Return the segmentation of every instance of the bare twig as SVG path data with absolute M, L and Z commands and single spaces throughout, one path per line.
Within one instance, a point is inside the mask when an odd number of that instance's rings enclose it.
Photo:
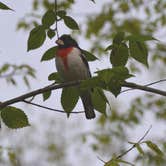
M 112 160 L 110 160 L 107 162 L 106 162 L 102 159 L 100 157 L 96 157 L 106 165 L 112 162 L 113 161 L 119 160 L 120 159 L 124 156 L 129 152 L 133 150 L 136 146 L 137 145 L 141 143 L 142 143 L 142 142 L 149 132 L 151 130 L 152 126 L 149 127 L 149 128 L 141 138 L 128 149 L 117 156 L 114 157 L 110 159 Z
M 105 161 L 98 156 L 97 157 L 102 163 L 106 164 L 106 161 Z
M 124 87 L 128 87 L 134 89 L 143 90 L 144 91 L 153 93 L 158 94 L 164 96 L 166 96 L 166 91 L 164 91 L 157 89 L 148 87 L 144 85 L 140 85 L 133 83 L 130 82 L 126 82 L 121 85 Z
M 163 82 L 166 82 L 166 79 L 162 79 L 148 84 L 143 85 L 147 87 L 149 86 Z M 123 93 L 129 91 L 135 90 L 137 89 L 130 88 L 122 91 L 120 92 Z
M 115 158 L 118 159 L 119 159 L 126 155 L 126 154 L 136 147 L 136 145 L 141 143 L 141 141 L 143 141 L 145 137 L 146 137 L 150 130 L 151 130 L 152 126 L 149 127 L 149 128 L 145 133 L 137 142 L 138 143 L 136 143 L 127 150 L 122 153 Z
M 57 0 L 55 0 L 55 9 L 56 17 L 55 30 L 57 34 L 57 38 L 59 38 L 58 25 L 57 11 L 58 7 L 57 9 L 58 5 L 57 7 Z
M 28 104 L 29 104 L 42 108 L 52 111 L 56 112 L 65 113 L 67 113 L 65 111 L 61 110 L 59 110 L 48 107 L 38 104 L 35 103 L 30 101 L 24 100 L 22 101 Z M 78 112 L 74 111 L 76 112 L 71 112 L 71 114 L 77 114 L 84 113 L 84 111 L 76 111 Z

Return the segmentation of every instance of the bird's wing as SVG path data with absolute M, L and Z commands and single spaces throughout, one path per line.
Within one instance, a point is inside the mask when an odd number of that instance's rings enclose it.
M 88 62 L 85 56 L 82 52 L 82 50 L 80 55 L 83 62 L 86 66 L 88 70 L 89 76 L 90 77 L 92 77 L 89 66 Z M 81 49 L 80 48 L 80 50 L 81 50 Z

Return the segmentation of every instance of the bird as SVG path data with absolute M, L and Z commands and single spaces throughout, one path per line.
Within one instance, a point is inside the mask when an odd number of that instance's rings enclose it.
M 55 54 L 56 65 L 57 71 L 65 83 L 66 82 L 82 80 L 85 80 L 91 78 L 91 74 L 88 62 L 83 54 L 83 52 L 81 48 L 79 46 L 75 39 L 73 39 L 70 35 L 66 34 L 64 34 L 56 40 L 57 47 L 56 56 Z M 94 105 L 93 107 L 91 96 L 92 90 L 80 90 L 79 88 L 79 94 L 81 98 L 85 112 L 85 115 L 87 119 L 91 119 L 95 118 Z

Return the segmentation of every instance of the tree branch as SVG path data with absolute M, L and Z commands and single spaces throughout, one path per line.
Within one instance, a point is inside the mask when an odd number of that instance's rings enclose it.
M 145 86 L 147 87 L 158 83 L 165 82 L 166 82 L 166 79 L 162 79 L 157 81 L 144 85 Z M 134 90 L 135 90 L 137 89 L 130 88 L 122 91 L 120 92 L 122 93 L 129 91 Z
M 124 87 L 126 87 L 134 89 L 143 90 L 144 91 L 153 93 L 158 94 L 164 96 L 166 96 L 166 91 L 159 90 L 154 88 L 147 87 L 146 85 L 139 85 L 134 83 L 126 82 L 121 85 Z
M 0 109 L 1 109 L 9 105 L 22 101 L 30 97 L 32 97 L 36 95 L 41 94 L 48 91 L 52 90 L 59 89 L 66 87 L 76 86 L 80 84 L 80 81 L 73 81 L 75 82 L 62 83 L 57 85 L 57 84 L 49 86 L 43 87 L 45 88 L 38 89 L 28 93 L 22 95 L 6 101 L 1 103 L 0 104 Z
M 51 90 L 59 89 L 67 87 L 76 86 L 77 86 L 82 82 L 80 81 L 72 81 L 74 82 L 70 82 L 58 84 L 50 85 L 43 88 L 39 89 L 33 91 L 22 95 L 9 100 L 5 101 L 1 103 L 0 104 L 0 109 L 1 109 L 7 106 L 15 103 L 20 102 L 30 97 L 32 97 L 36 95 L 38 95 Z M 122 84 L 123 87 L 127 87 L 129 88 L 136 89 L 144 91 L 153 93 L 158 94 L 164 96 L 166 96 L 166 91 L 162 91 L 157 89 L 148 87 L 141 85 L 136 84 L 134 83 L 126 82 Z

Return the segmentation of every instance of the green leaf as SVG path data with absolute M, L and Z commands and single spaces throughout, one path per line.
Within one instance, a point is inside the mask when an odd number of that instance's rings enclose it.
M 13 12 L 13 9 L 12 9 L 6 5 L 4 3 L 0 2 L 0 9 L 5 10 L 12 10 Z
M 65 15 L 66 17 L 66 11 L 64 10 L 59 10 L 58 12 L 57 10 L 57 14 L 60 18 L 64 18 Z
M 100 78 L 100 80 L 104 81 L 106 84 L 109 84 L 110 81 L 114 79 L 116 80 L 120 80 L 118 81 L 122 82 L 128 78 L 129 78 L 133 75 L 129 74 L 129 72 L 127 68 L 122 66 L 117 66 L 119 67 L 115 67 L 111 69 L 110 68 L 108 69 L 104 69 L 96 72 Z
M 63 108 L 67 114 L 69 117 L 69 115 L 72 111 L 77 103 L 79 98 L 79 96 L 77 88 L 73 87 L 69 87 L 71 88 L 63 88 L 61 96 L 61 103 Z
M 52 60 L 54 58 L 55 58 L 56 53 L 57 49 L 57 46 L 55 46 L 47 50 L 44 54 L 41 59 L 41 61 L 45 61 Z
M 107 46 L 105 50 L 106 51 L 112 50 L 113 49 L 113 45 L 112 44 L 108 46 Z
M 25 76 L 23 78 L 25 84 L 29 89 L 30 87 L 30 86 L 28 78 Z
M 55 36 L 55 31 L 51 29 L 50 28 L 47 32 L 47 36 L 51 39 Z
M 49 98 L 51 95 L 51 91 L 46 91 L 48 92 L 44 92 L 43 95 L 43 101 L 46 101 L 48 98 L 49 100 Z
M 137 41 L 134 41 L 130 40 L 129 43 L 129 48 L 131 57 L 138 61 L 139 62 L 147 66 L 148 68 L 148 53 L 145 43 Z
M 48 80 L 51 81 L 62 82 L 62 79 L 58 72 L 54 72 L 52 73 L 48 76 Z
M 129 74 L 129 71 L 126 67 L 120 66 L 116 67 L 115 67 L 111 69 L 111 70 L 113 74 L 113 78 L 114 78 L 123 82 L 124 81 L 129 78 L 133 76 L 134 75 Z
M 102 90 L 98 88 L 94 88 L 93 90 L 92 97 L 92 102 L 95 109 L 101 113 L 105 115 L 106 115 L 106 101 L 107 103 L 106 98 Z
M 100 85 L 100 81 L 99 77 L 95 76 L 97 77 L 94 77 L 81 81 L 80 88 L 82 90 L 87 90 L 87 89 L 91 90 L 93 88 L 102 86 Z
M 81 49 L 81 50 L 85 56 L 88 61 L 93 61 L 99 59 L 91 53 L 85 50 Z
M 102 88 L 110 91 L 117 97 L 117 96 L 120 92 L 121 90 L 121 86 L 124 81 L 128 78 L 132 76 L 131 74 L 130 76 L 128 69 L 126 67 L 120 66 L 119 67 L 115 67 L 111 69 L 107 69 L 101 70 L 97 72 L 100 80 L 100 84 Z M 101 83 L 102 81 L 103 83 L 103 84 Z
M 30 33 L 28 40 L 28 51 L 31 50 L 38 48 L 43 44 L 46 38 L 46 35 L 44 27 L 40 25 L 41 26 L 38 26 L 33 29 L 32 30 Z
M 8 154 L 9 159 L 11 164 L 13 165 L 11 166 L 17 166 L 18 164 L 17 160 L 16 155 L 14 152 L 9 151 Z
M 136 148 L 141 155 L 144 155 L 144 152 L 141 146 L 137 143 L 135 144 Z
M 125 34 L 124 32 L 118 32 L 115 36 L 113 40 L 113 44 L 119 44 L 124 40 Z
M 104 166 L 120 166 L 117 160 L 115 159 L 111 159 L 110 161 L 106 162 Z
M 156 39 L 152 36 L 148 35 L 130 35 L 128 36 L 124 39 L 131 41 L 129 40 L 133 41 L 137 41 L 141 42 L 153 40 L 158 40 Z
M 112 92 L 115 97 L 116 97 L 120 94 L 121 90 L 121 85 L 119 81 L 115 80 L 111 80 L 109 84 L 107 89 L 111 92 Z
M 150 141 L 147 141 L 145 142 L 150 149 L 154 151 L 157 155 L 162 156 L 163 154 L 163 153 L 159 148 L 157 145 Z
M 9 70 L 10 66 L 7 62 L 6 64 L 3 65 L 0 70 L 0 74 L 3 73 L 4 73 Z
M 54 12 L 55 11 L 49 10 L 44 14 L 44 16 L 42 18 L 42 25 L 47 29 L 52 25 L 54 24 L 56 20 L 56 16 Z
M 11 78 L 7 78 L 7 81 L 14 85 L 17 85 L 17 81 L 16 83 L 15 79 Z
M 79 27 L 77 23 L 72 17 L 68 16 L 65 16 L 63 17 L 65 25 L 69 28 L 73 30 L 79 30 Z
M 25 113 L 20 109 L 15 107 L 10 106 L 3 108 L 1 111 L 1 117 L 6 126 L 8 126 L 10 128 L 15 129 L 24 127 L 29 126 L 28 118 L 27 117 Z
M 110 61 L 113 66 L 113 67 L 118 66 L 125 66 L 128 60 L 129 55 L 128 50 L 128 48 L 126 44 L 124 43 L 122 43 L 118 45 L 112 49 L 110 57 Z

